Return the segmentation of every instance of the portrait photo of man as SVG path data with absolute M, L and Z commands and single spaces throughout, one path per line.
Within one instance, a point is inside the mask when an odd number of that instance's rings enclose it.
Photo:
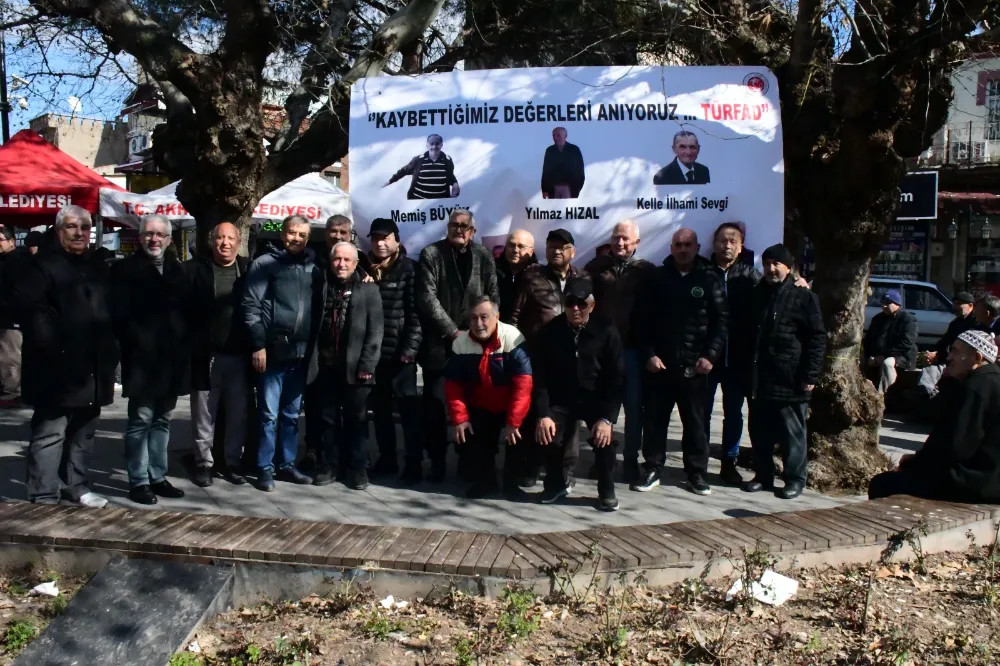
M 387 187 L 407 176 L 411 177 L 407 198 L 411 200 L 452 198 L 459 196 L 460 188 L 455 173 L 453 160 L 443 152 L 443 138 L 437 134 L 432 134 L 427 137 L 427 152 L 414 157 L 411 161 L 394 174 L 383 187 Z
M 568 133 L 565 127 L 557 127 L 552 130 L 553 145 L 547 147 L 545 151 L 541 179 L 541 187 L 544 199 L 569 199 L 578 197 L 585 181 L 584 161 L 579 147 L 567 141 Z
M 697 136 L 691 131 L 683 130 L 674 135 L 672 146 L 675 159 L 656 173 L 653 180 L 653 185 L 701 185 L 710 183 L 710 173 L 707 167 L 697 162 L 700 151 L 700 146 Z

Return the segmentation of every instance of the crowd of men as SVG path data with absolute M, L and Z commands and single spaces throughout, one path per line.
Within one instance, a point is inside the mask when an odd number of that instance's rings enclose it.
M 96 508 L 107 502 L 88 487 L 87 465 L 101 408 L 113 402 L 119 361 L 123 396 L 128 399 L 125 453 L 131 500 L 145 505 L 184 495 L 166 479 L 171 418 L 179 396 L 191 394 L 191 481 L 204 488 L 219 478 L 273 492 L 277 481 L 365 489 L 371 476 L 399 476 L 401 484 L 442 483 L 447 477 L 446 453 L 452 444 L 471 499 L 500 493 L 516 501 L 544 475 L 542 503 L 555 503 L 574 492 L 581 430 L 593 448 L 598 510 L 617 510 L 615 425 L 624 406 L 624 477 L 634 492 L 657 488 L 666 459 L 667 427 L 675 404 L 683 425 L 683 463 L 689 491 L 708 495 L 709 426 L 715 393 L 723 390 L 722 483 L 795 499 L 807 483 L 806 420 L 809 401 L 823 368 L 826 340 L 818 299 L 793 270 L 796 258 L 780 243 L 762 252 L 762 273 L 747 258 L 742 223 L 723 223 L 714 233 L 711 259 L 704 259 L 696 232 L 681 228 L 672 237 L 670 252 L 660 267 L 637 257 L 641 230 L 633 220 L 614 225 L 609 251 L 578 269 L 574 235 L 563 228 L 547 233 L 542 264 L 536 258 L 534 237 L 524 229 L 510 233 L 501 258 L 475 240 L 476 221 L 468 210 L 451 212 L 445 238 L 425 247 L 416 261 L 407 256 L 394 221 L 376 218 L 370 226 L 370 252 L 359 251 L 350 219 L 336 215 L 327 222 L 325 257 L 309 249 L 310 222 L 294 215 L 282 222 L 281 246 L 249 262 L 237 254 L 243 242 L 238 227 L 223 221 L 210 232 L 210 254 L 182 263 L 169 251 L 170 221 L 154 214 L 141 220 L 138 253 L 111 264 L 89 249 L 91 218 L 85 210 L 70 205 L 57 215 L 52 246 L 24 261 L 5 308 L 23 334 L 22 399 L 34 408 L 28 456 L 27 496 L 33 502 L 69 501 Z M 997 361 L 992 335 L 971 328 L 957 332 L 947 362 L 956 383 Z M 881 372 L 875 384 L 887 384 L 897 329 L 908 335 L 910 324 L 888 322 L 875 350 L 866 339 L 866 365 Z M 744 401 L 748 401 L 754 477 L 746 482 L 737 468 Z M 975 417 L 992 429 L 1000 404 L 991 403 Z M 379 456 L 369 465 L 369 407 Z M 910 478 L 881 482 L 881 489 L 920 485 Z M 401 424 L 404 465 L 399 469 L 395 413 Z M 299 452 L 299 418 L 304 406 L 306 451 Z M 775 451 L 781 455 L 783 486 L 775 488 Z M 889 295 L 887 316 L 898 316 L 898 300 Z M 503 471 L 498 475 L 495 456 L 505 446 Z M 417 364 L 423 368 L 423 392 L 418 389 Z

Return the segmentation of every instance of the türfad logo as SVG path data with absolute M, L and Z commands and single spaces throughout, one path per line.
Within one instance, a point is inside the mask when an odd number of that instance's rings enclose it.
M 766 76 L 759 73 L 750 73 L 744 78 L 743 82 L 746 88 L 751 92 L 761 95 L 765 94 L 769 88 L 769 84 Z

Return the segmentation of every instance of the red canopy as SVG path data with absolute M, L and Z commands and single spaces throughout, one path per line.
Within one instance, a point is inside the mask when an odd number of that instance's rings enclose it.
M 25 129 L 17 133 L 6 143 L 0 147 L 0 222 L 13 225 L 30 226 L 47 223 L 64 205 L 77 205 L 93 213 L 99 212 L 99 189 L 103 187 L 122 189 L 54 146 L 32 130 Z

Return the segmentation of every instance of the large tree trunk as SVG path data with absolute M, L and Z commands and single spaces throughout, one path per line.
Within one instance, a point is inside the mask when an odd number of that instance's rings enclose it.
M 862 375 L 860 365 L 864 318 L 871 257 L 865 252 L 844 252 L 840 245 L 823 243 L 815 251 L 817 281 L 812 286 L 820 300 L 828 335 L 825 370 L 811 400 L 809 455 L 809 484 L 820 490 L 838 489 L 864 492 L 872 475 L 889 467 L 890 461 L 878 447 L 878 430 L 883 410 L 883 400 L 871 382 Z

